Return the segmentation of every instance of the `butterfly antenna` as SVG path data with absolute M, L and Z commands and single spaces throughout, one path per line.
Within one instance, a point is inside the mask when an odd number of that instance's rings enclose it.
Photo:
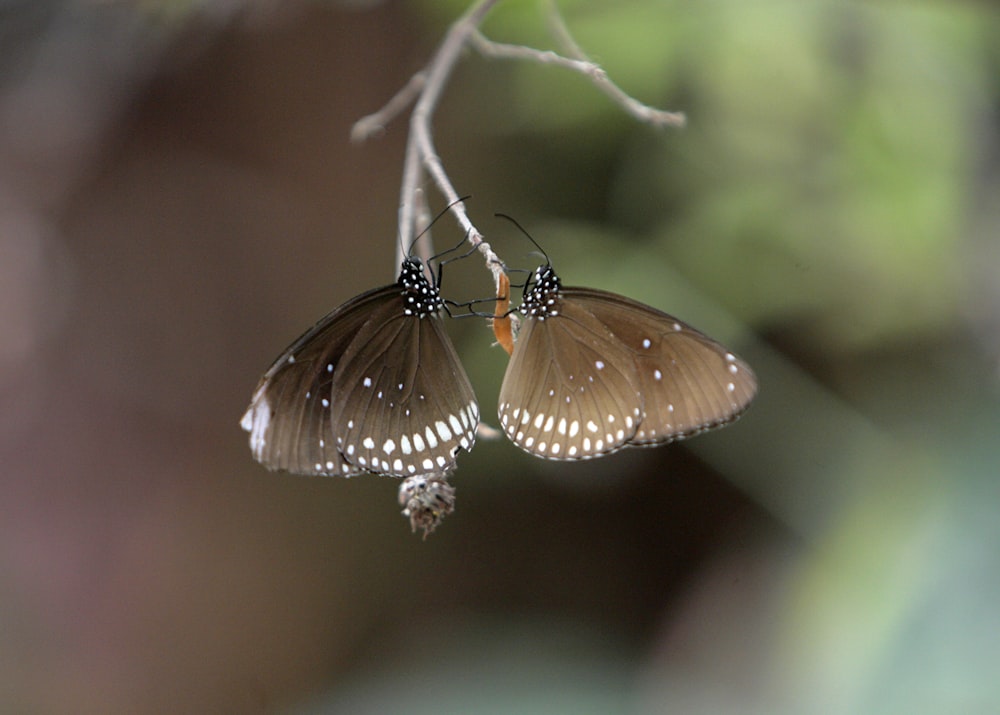
M 406 252 L 406 256 L 411 256 L 414 247 L 421 237 L 423 237 L 430 230 L 433 225 L 456 205 L 470 198 L 472 195 L 465 195 L 451 202 L 437 213 L 424 229 L 418 233 L 411 243 Z M 456 250 L 461 244 L 460 242 L 456 247 L 449 250 Z M 444 255 L 451 251 L 444 251 L 441 255 Z M 464 243 L 468 235 L 461 240 Z
M 551 266 L 551 262 L 547 254 L 537 241 L 526 231 L 516 219 L 506 214 L 497 211 L 493 216 L 504 219 L 512 223 L 539 251 L 545 259 L 548 266 Z

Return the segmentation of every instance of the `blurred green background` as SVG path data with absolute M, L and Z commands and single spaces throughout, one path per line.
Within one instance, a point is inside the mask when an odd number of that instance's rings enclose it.
M 762 392 L 741 422 L 687 443 L 576 464 L 536 461 L 506 443 L 481 441 L 456 472 L 457 510 L 425 543 L 408 532 L 391 478 L 311 479 L 267 472 L 252 461 L 238 421 L 260 374 L 289 341 L 336 304 L 394 278 L 395 222 L 406 121 L 360 147 L 347 143 L 351 123 L 382 105 L 429 57 L 465 2 L 13 1 L 0 6 L 0 703 L 6 713 L 707 713 L 1000 713 L 1000 18 L 989 2 L 577 0 L 558 3 L 577 40 L 627 92 L 654 106 L 686 112 L 687 128 L 658 130 L 635 123 L 582 78 L 557 68 L 465 57 L 435 120 L 437 149 L 474 219 L 510 266 L 533 267 L 532 247 L 493 211 L 513 213 L 543 245 L 566 282 L 616 290 L 675 314 L 723 341 L 756 367 Z M 480 320 L 449 324 L 489 422 L 507 358 Z M 539 2 L 502 1 L 483 27 L 492 39 L 552 48 Z M 476 258 L 448 266 L 447 293 L 456 299 L 488 296 L 493 284 Z M 434 233 L 441 247 L 461 238 L 449 218 Z

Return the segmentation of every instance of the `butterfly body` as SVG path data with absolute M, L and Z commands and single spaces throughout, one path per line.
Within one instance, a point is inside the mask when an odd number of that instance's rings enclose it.
M 398 283 L 363 293 L 332 311 L 287 348 L 262 377 L 240 425 L 249 433 L 253 457 L 269 468 L 304 474 L 351 476 L 367 472 L 401 477 L 422 474 L 442 474 L 453 468 L 459 451 L 472 449 L 479 413 L 472 387 L 445 332 L 440 313 L 444 305 L 436 286 L 426 279 L 419 259 L 404 260 Z
M 734 420 L 747 408 L 757 389 L 756 378 L 748 365 L 715 341 L 672 316 L 622 296 L 590 288 L 564 287 L 550 265 L 538 268 L 526 287 L 521 311 L 525 318 L 501 387 L 498 415 L 507 437 L 524 450 L 547 459 L 575 460 L 603 456 L 627 446 L 653 446 L 688 437 Z

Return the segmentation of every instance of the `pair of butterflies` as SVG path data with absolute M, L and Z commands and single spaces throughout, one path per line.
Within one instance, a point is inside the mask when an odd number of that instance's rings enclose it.
M 242 421 L 254 458 L 267 467 L 301 474 L 351 476 L 367 472 L 402 477 L 444 474 L 454 468 L 458 454 L 473 447 L 480 415 L 472 386 L 445 331 L 441 313 L 445 305 L 436 283 L 426 279 L 420 259 L 405 259 L 397 283 L 367 292 L 336 308 L 287 348 L 262 377 Z M 577 460 L 603 456 L 625 447 L 660 445 L 726 424 L 740 416 L 757 392 L 757 381 L 750 367 L 723 346 L 674 317 L 620 295 L 594 289 L 563 287 L 550 264 L 537 268 L 525 283 L 520 311 L 523 320 L 500 391 L 498 417 L 506 436 L 524 451 L 546 459 Z M 494 319 L 498 336 L 503 315 Z

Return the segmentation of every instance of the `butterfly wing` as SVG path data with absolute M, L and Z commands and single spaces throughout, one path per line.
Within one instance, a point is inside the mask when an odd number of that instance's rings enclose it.
M 545 318 L 526 317 L 518 337 L 501 387 L 498 413 L 502 428 L 513 443 L 528 452 L 549 459 L 584 459 L 610 453 L 626 445 L 634 436 L 641 417 L 642 401 L 634 376 L 634 361 L 630 351 L 619 343 L 606 326 L 590 314 L 567 301 L 560 301 L 555 314 Z
M 622 296 L 588 288 L 555 287 L 534 305 L 544 305 L 544 319 L 528 313 L 509 364 L 500 393 L 499 416 L 504 431 L 516 445 L 535 455 L 551 459 L 581 459 L 605 455 L 625 446 L 652 446 L 687 437 L 737 419 L 757 393 L 757 380 L 749 366 L 720 344 L 672 316 Z
M 334 400 L 332 389 L 334 375 L 354 337 L 368 322 L 382 320 L 398 311 L 400 289 L 398 285 L 390 285 L 360 295 L 335 309 L 297 339 L 280 355 L 262 377 L 255 391 L 250 405 L 241 421 L 241 426 L 250 433 L 250 446 L 254 458 L 271 470 L 281 469 L 300 474 L 353 476 L 367 471 L 344 459 L 332 438 L 330 408 Z
M 636 445 L 656 445 L 691 436 L 735 420 L 746 410 L 757 391 L 757 380 L 751 368 L 722 345 L 674 317 L 624 296 L 588 288 L 562 288 L 563 302 L 585 311 L 607 328 L 630 354 L 635 368 L 635 380 L 643 401 L 643 418 L 630 442 Z
M 472 449 L 480 412 L 470 383 L 438 314 L 429 314 L 422 317 L 398 315 L 390 319 L 366 324 L 354 337 L 334 375 L 333 393 L 341 398 L 335 402 L 330 418 L 340 451 L 351 464 L 376 473 L 397 476 L 446 472 L 454 467 L 458 452 Z

